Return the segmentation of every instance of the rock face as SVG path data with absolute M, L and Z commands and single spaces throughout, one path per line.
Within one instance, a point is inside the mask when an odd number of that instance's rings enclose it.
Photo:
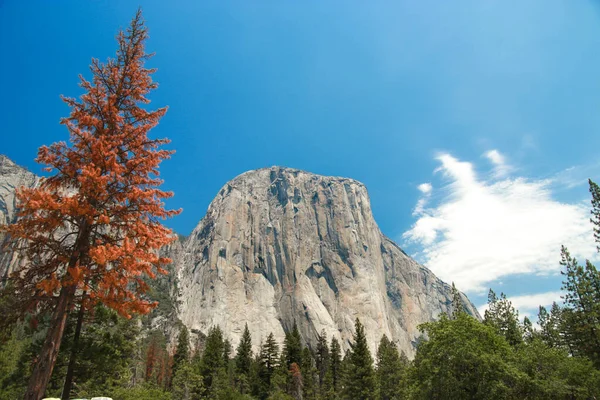
M 13 223 L 17 219 L 16 198 L 15 193 L 16 189 L 22 186 L 29 187 L 34 187 L 40 181 L 38 177 L 24 168 L 17 165 L 11 160 L 5 156 L 0 154 L 0 226 Z M 12 253 L 7 253 L 1 252 L 3 246 L 6 239 L 4 234 L 0 231 L 0 281 L 2 281 L 12 270 L 17 262 Z
M 373 352 L 383 333 L 392 339 L 410 358 L 414 353 L 414 346 L 419 335 L 417 325 L 434 319 L 442 312 L 451 312 L 451 288 L 427 269 L 410 258 L 393 242 L 382 234 L 373 218 L 367 191 L 364 185 L 352 179 L 320 176 L 294 169 L 275 167 L 245 172 L 225 185 L 210 205 L 206 215 L 179 249 L 171 254 L 179 280 L 180 319 L 191 329 L 206 333 L 211 326 L 219 325 L 236 346 L 247 323 L 256 346 L 272 331 L 281 344 L 287 330 L 297 323 L 303 339 L 309 346 L 315 346 L 317 335 L 324 329 L 330 339 L 334 335 L 347 350 L 354 330 L 354 321 L 358 317 L 365 326 L 369 345 Z M 463 294 L 463 302 L 469 313 L 478 316 L 476 309 Z

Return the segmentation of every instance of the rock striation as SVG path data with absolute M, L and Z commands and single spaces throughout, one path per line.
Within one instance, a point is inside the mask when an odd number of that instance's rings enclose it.
M 7 157 L 0 154 L 0 226 L 15 222 L 17 217 L 16 190 L 20 187 L 34 187 L 41 179 L 26 169 L 17 165 Z M 4 234 L 0 231 L 0 281 L 4 280 L 7 275 L 12 271 L 17 261 L 15 257 L 12 253 L 6 253 L 1 251 L 7 239 Z
M 334 335 L 348 350 L 354 328 L 354 321 L 358 317 L 365 326 L 370 349 L 374 352 L 382 334 L 386 334 L 411 358 L 419 335 L 418 324 L 434 320 L 441 312 L 451 312 L 451 287 L 437 278 L 432 272 L 412 259 L 391 240 L 381 233 L 373 217 L 366 187 L 360 182 L 345 178 L 321 176 L 289 168 L 273 167 L 246 172 L 226 184 L 211 203 L 206 215 L 178 250 L 171 254 L 179 283 L 179 318 L 193 331 L 207 332 L 211 326 L 219 325 L 236 346 L 247 323 L 256 345 L 272 331 L 280 342 L 296 322 L 303 339 L 309 346 L 315 346 L 318 333 L 324 329 L 330 339 Z M 475 308 L 463 294 L 464 307 L 469 313 L 479 317 Z

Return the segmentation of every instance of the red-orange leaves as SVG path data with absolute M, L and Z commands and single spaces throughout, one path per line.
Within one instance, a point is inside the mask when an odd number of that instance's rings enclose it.
M 44 180 L 37 188 L 19 190 L 20 220 L 5 230 L 24 245 L 24 255 L 28 262 L 11 277 L 21 295 L 38 301 L 37 290 L 54 297 L 62 286 L 74 286 L 80 290 L 86 289 L 90 307 L 96 302 L 101 302 L 125 315 L 148 312 L 154 305 L 142 296 L 147 287 L 143 278 L 154 278 L 156 273 L 165 273 L 164 267 L 170 260 L 158 256 L 159 249 L 174 239 L 172 232 L 157 221 L 178 214 L 179 210 L 165 210 L 163 200 L 173 195 L 159 189 L 158 167 L 163 160 L 169 158 L 173 151 L 161 149 L 170 140 L 149 138 L 149 131 L 158 124 L 167 109 L 147 110 L 145 105 L 149 103 L 146 97 L 157 85 L 152 80 L 153 69 L 146 68 L 145 63 L 151 56 L 145 52 L 146 29 L 139 13 L 127 31 L 118 36 L 117 57 L 102 63 L 92 58 L 90 81 L 80 75 L 80 86 L 86 92 L 79 98 L 61 98 L 71 109 L 70 115 L 60 121 L 70 133 L 69 143 L 61 142 L 39 148 L 37 161 L 55 174 Z

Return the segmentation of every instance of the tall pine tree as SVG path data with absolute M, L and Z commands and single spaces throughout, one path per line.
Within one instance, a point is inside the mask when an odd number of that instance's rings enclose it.
M 595 267 L 588 260 L 585 267 L 581 266 L 570 254 L 564 245 L 561 250 L 561 264 L 564 269 L 562 273 L 565 278 L 562 288 L 565 292 L 564 298 L 565 308 L 563 312 L 564 322 L 567 336 L 576 355 L 583 355 L 589 357 L 597 367 L 600 367 L 600 291 L 597 286 L 600 281 L 600 277 Z
M 178 369 L 189 360 L 189 334 L 187 328 L 183 325 L 179 334 L 176 349 L 173 358 L 172 374 L 175 375 Z
M 251 335 L 247 323 L 246 325 L 241 340 L 236 350 L 235 363 L 236 380 L 238 389 L 242 394 L 247 393 L 249 389 L 249 382 L 252 364 L 252 344 Z
M 331 341 L 330 350 L 330 359 L 328 371 L 326 373 L 323 388 L 324 397 L 327 399 L 335 399 L 339 398 L 341 383 L 341 369 L 342 359 L 341 348 L 338 341 L 334 336 Z
M 523 338 L 521 328 L 519 321 L 518 313 L 514 308 L 511 303 L 506 297 L 504 293 L 501 293 L 500 298 L 497 297 L 494 291 L 490 289 L 488 296 L 488 308 L 484 314 L 484 323 L 496 329 L 511 345 L 515 346 L 523 342 Z
M 594 237 L 597 244 L 597 249 L 600 253 L 600 187 L 596 183 L 589 179 L 589 189 L 592 196 L 591 205 L 592 203 L 592 208 L 591 212 L 592 216 L 591 221 L 593 225 Z
M 61 120 L 70 133 L 70 145 L 63 141 L 39 148 L 37 161 L 54 173 L 36 188 L 17 190 L 19 221 L 3 229 L 13 240 L 14 248 L 25 261 L 10 278 L 11 287 L 22 301 L 19 312 L 47 309 L 53 315 L 45 343 L 38 355 L 25 397 L 29 400 L 38 400 L 43 397 L 56 361 L 69 311 L 85 297 L 88 310 L 100 302 L 126 316 L 136 313 L 146 313 L 155 305 L 141 296 L 148 286 L 144 277 L 154 278 L 156 272 L 162 273 L 169 260 L 159 256 L 157 250 L 175 239 L 170 230 L 161 224 L 160 219 L 174 215 L 176 211 L 165 210 L 163 200 L 173 195 L 159 189 L 158 166 L 173 153 L 159 148 L 169 140 L 149 138 L 148 134 L 166 112 L 166 108 L 150 111 L 145 108 L 149 101 L 146 96 L 158 86 L 150 77 L 154 71 L 143 64 L 152 56 L 144 51 L 148 33 L 139 10 L 126 32 L 119 32 L 116 58 L 103 63 L 93 58 L 91 68 L 93 77 L 90 82 L 82 77 L 80 85 L 86 92 L 78 99 L 62 97 L 71 110 L 70 116 Z
M 284 341 L 283 352 L 285 356 L 286 360 L 286 367 L 289 368 L 292 363 L 296 363 L 301 367 L 302 359 L 302 342 L 301 338 L 296 322 L 294 322 L 293 328 L 291 332 L 286 333 Z
M 377 398 L 376 388 L 377 388 L 372 356 L 368 346 L 364 327 L 358 318 L 355 320 L 355 332 L 353 336 L 353 342 L 348 357 L 348 362 L 347 369 L 344 374 L 344 383 L 343 398 L 357 400 L 369 400 Z
M 326 374 L 329 369 L 330 359 L 330 354 L 325 329 L 318 335 L 317 342 L 315 358 L 316 369 L 317 367 L 319 381 L 318 382 L 320 391 L 323 391 L 324 382 Z
M 389 341 L 386 335 L 383 335 L 378 347 L 377 356 L 377 369 L 376 374 L 378 383 L 380 400 L 386 400 L 401 399 L 403 394 L 402 390 L 403 378 L 403 373 L 406 366 L 402 362 L 397 348 L 395 344 Z

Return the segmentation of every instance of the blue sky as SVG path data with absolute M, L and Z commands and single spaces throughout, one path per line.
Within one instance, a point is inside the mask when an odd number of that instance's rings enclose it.
M 176 154 L 161 167 L 166 187 L 176 193 L 168 205 L 185 209 L 183 214 L 167 223 L 180 233 L 188 234 L 204 214 L 209 203 L 224 183 L 246 170 L 281 164 L 321 174 L 352 177 L 367 184 L 373 210 L 381 229 L 446 280 L 455 280 L 479 306 L 485 302 L 485 288 L 491 286 L 512 296 L 526 315 L 534 303 L 555 298 L 560 285 L 558 245 L 565 242 L 581 257 L 595 257 L 586 211 L 588 198 L 585 178 L 600 180 L 598 158 L 600 119 L 600 7 L 597 2 L 581 0 L 475 1 L 431 1 L 357 2 L 233 1 L 140 1 L 150 31 L 149 50 L 157 53 L 148 65 L 160 68 L 155 77 L 161 87 L 152 95 L 153 105 L 171 107 L 154 134 L 171 138 Z M 69 112 L 58 95 L 78 96 L 78 74 L 87 75 L 91 57 L 105 59 L 115 53 L 115 33 L 129 22 L 139 3 L 126 1 L 0 1 L 0 119 L 3 123 L 0 151 L 38 174 L 41 168 L 33 162 L 38 146 L 67 138 L 67 132 L 57 121 Z M 495 216 L 485 223 L 486 209 Z

